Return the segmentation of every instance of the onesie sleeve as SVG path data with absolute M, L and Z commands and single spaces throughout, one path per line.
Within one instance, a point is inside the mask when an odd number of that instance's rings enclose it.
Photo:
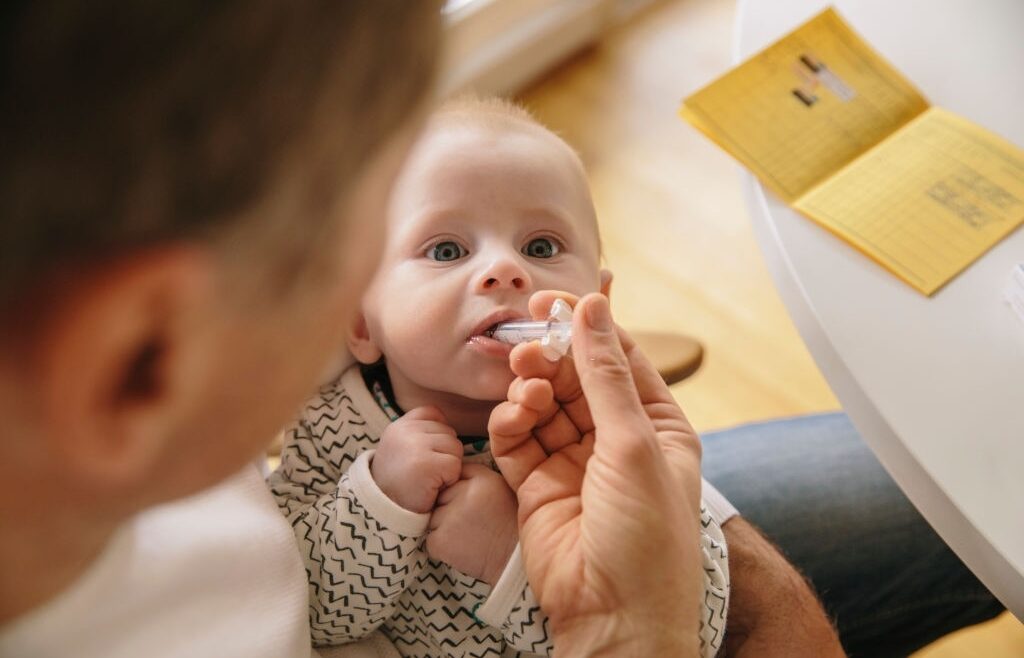
M 392 615 L 399 597 L 414 581 L 427 562 L 422 543 L 430 515 L 410 512 L 393 503 L 373 481 L 369 467 L 374 451 L 363 448 L 352 454 L 339 455 L 339 446 L 360 445 L 359 441 L 321 430 L 316 422 L 305 418 L 287 431 L 280 466 L 267 480 L 281 511 L 291 523 L 307 573 L 309 588 L 309 615 L 313 644 L 343 644 L 368 636 Z
M 734 517 L 739 515 L 738 510 L 710 483 L 705 479 L 702 478 L 702 498 L 707 509 L 713 519 L 721 526 Z
M 522 560 L 521 549 L 518 543 L 502 574 L 485 602 L 475 612 L 476 618 L 482 623 L 500 630 L 506 641 L 517 651 L 551 657 L 554 648 L 547 617 L 540 608 L 528 584 Z
M 700 636 L 701 658 L 714 658 L 721 647 L 726 627 L 730 589 L 730 583 L 727 546 L 719 521 L 709 512 L 708 505 L 702 499 L 700 511 L 700 538 L 703 573 L 703 599 L 701 607 Z

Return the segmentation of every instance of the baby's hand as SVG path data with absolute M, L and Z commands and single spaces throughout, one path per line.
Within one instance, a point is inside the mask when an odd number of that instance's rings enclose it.
M 433 508 L 439 492 L 442 488 L 458 481 L 462 466 L 463 447 L 454 430 L 450 427 L 441 411 L 434 407 L 420 407 L 410 411 L 386 427 L 371 463 L 371 473 L 378 486 L 395 503 L 412 512 L 427 513 Z
M 481 464 L 464 463 L 459 481 L 443 490 L 437 500 L 437 506 L 431 517 L 426 545 L 427 553 L 431 558 L 445 563 L 465 574 L 494 586 L 502 573 L 518 541 L 517 520 L 517 507 L 515 495 L 501 475 Z

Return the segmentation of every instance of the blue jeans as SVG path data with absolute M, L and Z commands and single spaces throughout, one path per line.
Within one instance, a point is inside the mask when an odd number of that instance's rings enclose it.
M 934 532 L 882 468 L 844 414 L 835 413 L 753 424 L 704 436 L 703 474 L 738 508 L 743 516 L 766 534 L 812 583 L 838 627 L 843 644 L 851 657 L 879 658 L 904 656 L 954 630 L 992 618 L 1004 609 Z

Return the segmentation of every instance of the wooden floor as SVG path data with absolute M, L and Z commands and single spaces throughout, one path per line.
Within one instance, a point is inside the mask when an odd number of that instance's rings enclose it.
M 657 3 L 614 31 L 601 44 L 569 61 L 523 94 L 521 99 L 544 121 L 578 149 L 588 169 L 600 221 L 607 265 L 616 274 L 611 299 L 618 320 L 628 327 L 685 332 L 699 339 L 706 348 L 704 365 L 696 375 L 672 389 L 699 432 L 755 420 L 837 409 L 839 405 L 804 347 L 774 289 L 751 232 L 740 191 L 738 166 L 676 116 L 681 99 L 729 67 L 735 6 L 733 0 L 684 0 Z M 1019 658 L 1024 655 L 1024 626 L 1006 614 L 997 621 L 953 636 L 916 655 L 920 658 Z

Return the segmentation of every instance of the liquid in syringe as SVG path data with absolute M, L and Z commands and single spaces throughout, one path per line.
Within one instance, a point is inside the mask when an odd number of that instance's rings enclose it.
M 540 342 L 544 356 L 551 361 L 556 361 L 566 355 L 571 345 L 572 323 L 572 310 L 564 300 L 558 298 L 553 304 L 547 321 L 527 321 L 519 320 L 500 323 L 488 333 L 490 337 L 500 342 L 513 345 L 536 340 Z

